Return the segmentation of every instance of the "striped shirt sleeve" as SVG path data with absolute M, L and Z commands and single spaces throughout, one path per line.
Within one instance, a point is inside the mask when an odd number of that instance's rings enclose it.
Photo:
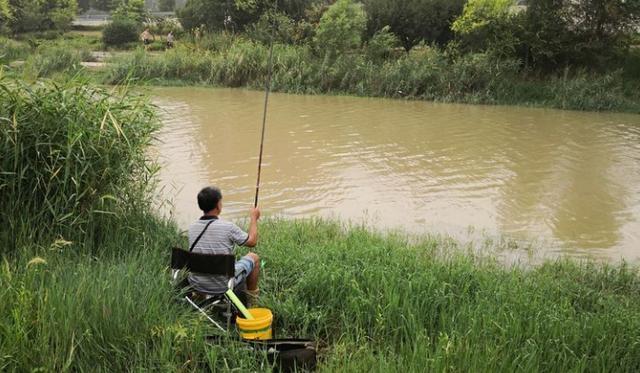
M 235 244 L 239 246 L 243 246 L 247 241 L 249 237 L 248 233 L 245 232 L 235 224 L 232 224 L 232 226 L 229 232 L 231 241 Z

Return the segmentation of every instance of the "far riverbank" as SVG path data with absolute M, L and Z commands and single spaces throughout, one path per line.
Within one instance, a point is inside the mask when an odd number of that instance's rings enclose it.
M 610 111 L 640 113 L 640 84 L 632 75 L 633 66 L 600 73 L 568 68 L 561 73 L 533 73 L 513 60 L 497 60 L 481 53 L 452 56 L 439 49 L 425 46 L 413 48 L 410 52 L 396 51 L 385 59 L 375 58 L 364 50 L 328 58 L 320 58 L 309 46 L 277 44 L 274 49 L 272 91 L 301 94 L 347 95 L 475 104 L 511 105 L 591 111 Z M 5 69 L 8 73 L 29 80 L 45 77 L 63 80 L 70 76 L 84 75 L 94 82 L 106 84 L 136 84 L 174 86 L 190 85 L 224 87 L 243 87 L 264 90 L 268 69 L 268 46 L 239 36 L 215 34 L 195 43 L 187 38 L 178 42 L 176 48 L 165 51 L 161 39 L 152 44 L 151 51 L 146 52 L 133 44 L 101 54 L 102 65 L 85 68 L 81 62 L 96 62 L 96 52 L 105 49 L 97 35 L 76 33 L 52 40 L 37 42 L 35 47 L 26 42 L 0 38 L 0 44 L 5 52 L 0 62 L 7 65 L 16 60 L 25 60 L 24 64 Z

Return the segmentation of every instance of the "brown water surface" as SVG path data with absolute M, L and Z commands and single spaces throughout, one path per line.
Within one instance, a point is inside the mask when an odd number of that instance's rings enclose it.
M 400 229 L 415 233 L 438 232 L 462 239 L 472 236 L 502 236 L 533 243 L 553 254 L 559 253 L 617 260 L 623 258 L 634 261 L 640 258 L 640 115 L 592 113 L 513 107 L 474 106 L 364 98 L 273 94 L 270 98 L 260 203 L 266 214 L 290 217 L 322 216 L 346 219 L 384 229 Z M 153 93 L 164 124 L 158 147 L 163 168 L 161 173 L 164 195 L 173 199 L 175 216 L 183 228 L 200 215 L 194 198 L 201 186 L 218 184 L 224 192 L 224 217 L 235 218 L 246 216 L 254 195 L 263 99 L 263 93 L 245 90 L 192 88 L 154 88 Z

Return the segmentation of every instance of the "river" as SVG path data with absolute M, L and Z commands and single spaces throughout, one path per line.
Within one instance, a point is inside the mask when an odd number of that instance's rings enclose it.
M 640 114 L 594 113 L 515 107 L 448 104 L 369 98 L 272 94 L 269 105 L 260 202 L 264 215 L 290 217 L 320 216 L 344 219 L 383 230 L 398 229 L 414 234 L 435 233 L 449 235 L 462 241 L 484 238 L 534 246 L 553 256 L 566 255 L 616 261 L 623 259 L 636 262 L 640 259 Z M 223 216 L 234 219 L 246 216 L 253 200 L 264 94 L 247 89 L 155 88 L 151 92 L 164 124 L 157 147 L 162 168 L 160 175 L 163 196 L 173 201 L 172 213 L 182 227 L 199 216 L 195 196 L 200 188 L 211 183 L 221 187 L 224 195 Z

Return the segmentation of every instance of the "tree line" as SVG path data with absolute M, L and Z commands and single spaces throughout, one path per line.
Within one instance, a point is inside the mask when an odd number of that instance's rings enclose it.
M 259 41 L 269 41 L 275 27 L 277 42 L 314 45 L 333 53 L 345 50 L 344 44 L 379 44 L 386 49 L 400 47 L 407 51 L 419 45 L 437 46 L 454 53 L 487 53 L 494 57 L 517 59 L 524 66 L 546 71 L 569 66 L 604 68 L 628 53 L 640 29 L 640 0 L 361 0 L 279 0 L 275 9 L 273 0 L 187 0 L 186 4 L 177 14 L 185 30 L 225 31 L 246 34 Z M 0 0 L 0 32 L 13 34 L 54 29 L 63 30 L 68 29 L 79 9 L 94 8 L 111 10 L 144 6 L 139 0 Z M 176 0 L 160 0 L 168 7 L 172 7 Z
M 177 13 L 185 29 L 227 30 L 236 32 L 243 31 L 262 39 L 268 39 L 274 26 L 279 42 L 298 43 L 311 43 L 320 34 L 334 33 L 337 41 L 358 39 L 363 43 L 372 40 L 376 34 L 385 33 L 387 39 L 408 51 L 420 44 L 443 47 L 456 53 L 483 52 L 498 58 L 512 58 L 521 61 L 524 66 L 544 70 L 550 70 L 568 66 L 605 67 L 628 51 L 640 29 L 640 0 L 396 0 L 363 0 L 359 2 L 351 0 L 279 0 L 275 11 L 273 0 L 188 0 L 184 8 Z M 332 7 L 336 7 L 333 21 L 322 30 L 320 20 Z M 347 35 L 343 31 L 348 29 L 354 35 Z M 345 27 L 356 22 L 361 26 Z M 332 44 L 324 44 L 323 48 L 331 48 Z

